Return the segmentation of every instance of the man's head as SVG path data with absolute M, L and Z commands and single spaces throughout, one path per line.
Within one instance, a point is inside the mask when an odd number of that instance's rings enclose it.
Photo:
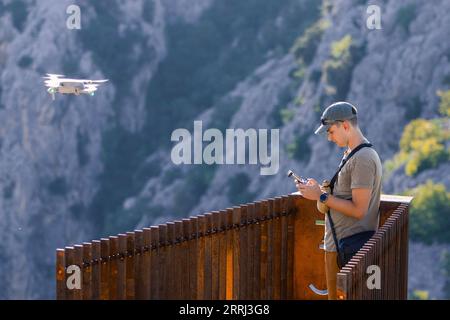
M 355 130 L 359 130 L 357 123 L 357 109 L 351 104 L 347 102 L 336 102 L 325 109 L 321 118 L 321 125 L 315 132 L 315 134 L 327 133 L 328 140 L 329 140 L 335 143 L 340 147 L 346 147 L 350 136 L 355 133 Z

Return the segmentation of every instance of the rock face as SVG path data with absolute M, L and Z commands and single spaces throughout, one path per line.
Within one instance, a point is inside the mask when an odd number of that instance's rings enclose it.
M 227 6 L 212 0 L 129 1 L 81 2 L 81 30 L 67 30 L 66 25 L 68 1 L 0 1 L 0 221 L 0 288 L 0 298 L 54 298 L 54 257 L 56 248 L 207 211 L 222 209 L 239 203 L 294 192 L 294 185 L 284 176 L 287 169 L 321 180 L 332 175 L 342 153 L 324 138 L 312 135 L 324 106 L 334 100 L 345 99 L 358 106 L 362 130 L 379 151 L 383 161 L 394 156 L 404 126 L 415 117 L 433 118 L 438 115 L 437 90 L 447 90 L 450 71 L 450 42 L 446 41 L 450 23 L 448 1 L 372 1 L 381 8 L 381 30 L 369 30 L 366 25 L 368 3 L 353 0 L 324 1 L 322 11 L 309 9 L 315 1 L 265 1 L 265 5 L 250 0 L 240 7 L 235 0 Z M 202 120 L 204 128 L 280 129 L 280 164 L 278 175 L 260 176 L 260 165 L 174 165 L 171 160 L 170 132 L 179 127 L 192 128 L 193 120 Z M 57 96 L 54 103 L 44 90 L 41 77 L 47 72 L 60 73 L 70 76 L 111 79 L 94 97 Z M 399 193 L 430 178 L 449 187 L 450 166 L 443 164 L 411 179 L 399 168 L 384 183 L 384 192 Z M 330 24 L 318 38 L 312 56 L 299 68 L 296 56 L 289 49 L 306 28 L 322 18 Z M 350 57 L 334 70 L 332 50 L 350 38 Z M 416 276 L 415 260 L 411 258 L 410 282 L 419 289 L 440 288 L 435 279 L 420 282 Z M 430 289 L 431 297 L 442 297 L 441 289 Z M 411 246 L 410 258 L 423 249 Z M 176 96 L 184 86 L 191 89 L 185 95 Z M 179 71 L 180 77 L 169 78 L 171 70 Z M 192 101 L 191 109 L 176 108 Z M 174 49 L 184 51 L 184 56 L 174 56 Z M 282 120 L 279 115 L 282 110 L 289 116 Z M 260 11 L 264 18 L 251 20 Z M 300 68 L 304 76 L 292 76 Z M 166 84 L 164 92 L 157 86 Z

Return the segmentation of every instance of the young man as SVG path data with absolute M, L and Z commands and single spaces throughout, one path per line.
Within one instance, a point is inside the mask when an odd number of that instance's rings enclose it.
M 377 153 L 372 147 L 364 147 L 355 153 L 344 165 L 338 175 L 332 194 L 326 193 L 314 179 L 308 179 L 308 184 L 297 184 L 297 188 L 306 199 L 321 201 L 329 207 L 338 241 L 346 237 L 365 231 L 377 230 L 379 221 L 379 208 L 381 188 L 382 165 Z M 340 147 L 348 148 L 344 153 L 344 158 L 359 145 L 368 141 L 363 135 L 358 126 L 357 119 L 357 109 L 351 104 L 347 102 L 336 102 L 328 107 L 323 113 L 321 119 L 321 125 L 314 134 L 327 133 L 328 139 Z M 328 299 L 336 300 L 336 278 L 339 271 L 337 263 L 336 247 L 328 217 L 326 215 L 325 240 L 325 264 L 328 293 Z

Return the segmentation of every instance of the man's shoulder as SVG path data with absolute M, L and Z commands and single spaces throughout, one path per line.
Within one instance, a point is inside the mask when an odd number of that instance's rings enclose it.
M 377 152 L 374 148 L 370 147 L 365 147 L 356 152 L 353 157 L 353 162 L 360 162 L 358 161 L 367 162 L 371 162 L 375 164 L 381 164 L 381 161 L 379 156 Z

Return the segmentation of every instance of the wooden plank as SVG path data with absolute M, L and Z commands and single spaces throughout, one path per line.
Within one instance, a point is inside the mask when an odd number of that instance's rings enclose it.
M 281 209 L 281 197 L 276 197 L 274 203 L 274 209 L 273 214 L 274 218 L 273 223 L 274 228 L 273 231 L 273 252 L 272 250 L 273 258 L 273 270 L 272 274 L 273 284 L 273 292 L 272 299 L 280 300 L 281 294 L 281 221 L 280 217 Z
M 176 277 L 175 270 L 175 244 L 174 246 L 175 240 L 175 224 L 172 222 L 167 222 L 167 241 L 169 245 L 167 247 L 166 265 L 167 275 L 166 281 L 167 283 L 167 299 L 177 299 L 175 284 L 175 282 L 179 280 L 174 278 Z
M 126 273 L 126 267 L 127 245 L 127 234 L 118 234 L 118 244 L 119 252 L 117 270 L 118 271 L 117 278 L 117 300 L 126 300 L 126 280 L 127 282 Z
M 288 209 L 287 207 L 288 203 L 288 197 L 283 196 L 281 200 L 281 249 L 281 258 L 280 265 L 281 271 L 280 269 L 281 274 L 280 279 L 280 299 L 285 300 L 287 299 L 287 250 L 288 240 L 287 231 L 288 227 L 287 220 L 287 216 L 286 216 Z
M 74 248 L 74 264 L 78 266 L 80 269 L 80 284 L 81 288 L 78 290 L 74 290 L 74 299 L 77 300 L 82 300 L 83 298 L 83 250 L 83 246 L 81 245 L 75 245 Z
M 135 300 L 135 259 L 134 261 L 135 237 L 134 232 L 127 232 L 127 255 L 125 260 L 126 266 L 126 300 Z
M 65 254 L 65 250 L 63 249 L 57 249 L 56 252 L 56 299 L 59 300 L 66 300 L 66 289 L 67 289 L 66 285 Z
M 254 240 L 253 263 L 254 270 L 253 274 L 254 276 L 253 279 L 253 298 L 257 300 L 261 300 L 261 277 L 260 273 L 261 267 L 261 228 L 262 226 L 260 220 L 262 216 L 261 202 L 255 202 L 254 215 L 256 221 L 254 231 Z
M 142 262 L 143 269 L 142 280 L 142 290 L 143 288 L 142 296 L 142 300 L 146 300 L 150 299 L 151 293 L 151 268 L 152 270 L 151 261 L 151 228 L 143 228 L 143 250 L 141 258 Z
M 226 209 L 226 240 L 227 246 L 226 255 L 227 253 L 226 262 L 226 300 L 232 300 L 234 296 L 234 286 L 233 288 L 234 283 L 233 255 L 233 232 L 232 228 L 233 222 L 233 209 L 228 208 L 230 209 Z
M 204 239 L 205 238 L 204 273 L 204 291 L 205 289 L 204 299 L 211 300 L 212 296 L 212 241 L 210 232 L 212 228 L 212 213 L 205 213 L 206 228 L 205 233 Z
M 88 242 L 84 242 L 83 245 L 83 260 L 86 265 L 83 269 L 83 286 L 82 290 L 83 294 L 83 300 L 92 300 L 92 244 Z
M 95 300 L 99 300 L 100 298 L 100 252 L 101 248 L 100 241 L 98 240 L 93 240 L 92 243 L 92 258 L 93 262 L 92 267 L 92 299 Z
M 183 278 L 188 276 L 181 267 L 185 264 L 185 255 L 181 247 L 181 239 L 183 238 L 183 234 L 182 221 L 176 220 L 178 221 L 174 221 L 175 230 L 174 233 L 174 240 L 175 244 L 173 245 L 174 249 L 174 262 L 173 260 L 174 268 L 174 288 L 175 294 L 174 299 L 183 299 L 182 286 Z
M 219 294 L 219 288 L 220 270 L 219 266 L 220 254 L 220 232 L 219 234 L 220 226 L 220 212 L 216 211 L 212 211 L 212 230 L 214 233 L 211 237 L 211 255 L 212 277 L 212 291 L 211 298 L 214 300 L 218 300 L 220 295 Z
M 194 300 L 199 299 L 198 284 L 197 274 L 198 264 L 198 217 L 189 217 L 189 232 L 190 236 L 189 245 L 189 266 L 190 264 L 189 273 L 189 284 L 190 292 L 189 299 Z
M 141 253 L 143 245 L 143 230 L 134 230 L 134 261 L 135 293 L 135 300 L 142 300 L 144 296 L 143 278 L 144 274 L 142 254 Z
M 150 231 L 151 229 L 151 235 L 150 233 L 151 240 L 150 263 L 151 267 L 150 278 L 151 278 L 150 283 L 151 288 L 150 289 L 150 299 L 160 299 L 159 291 L 160 281 L 160 272 L 159 249 L 159 228 L 156 226 L 151 226 Z
M 248 277 L 247 270 L 248 262 L 247 264 L 248 259 L 247 252 L 248 245 L 247 240 L 248 236 L 247 217 L 247 205 L 240 205 L 240 212 L 241 216 L 239 221 L 240 227 L 238 230 L 240 247 L 239 264 L 239 272 L 240 276 L 239 287 L 239 299 L 249 299 L 249 297 L 247 288 L 248 284 Z
M 159 285 L 159 299 L 169 299 L 168 294 L 168 280 L 167 282 L 168 277 L 166 256 L 167 248 L 167 225 L 163 224 L 158 225 L 159 229 L 159 280 L 160 278 Z
M 267 217 L 268 219 L 266 223 L 267 227 L 267 272 L 266 277 L 267 295 L 266 299 L 274 299 L 274 277 L 275 279 L 274 270 L 274 233 L 275 225 L 274 227 L 275 222 L 274 217 L 274 208 L 275 206 L 274 199 L 268 199 L 267 202 L 268 206 L 267 213 Z
M 255 225 L 254 220 L 255 216 L 254 215 L 255 207 L 254 203 L 247 204 L 247 222 L 248 220 L 247 229 L 247 264 L 246 271 L 247 277 L 246 275 L 247 281 L 247 299 L 255 299 L 254 290 L 254 248 L 255 244 L 254 243 Z
M 67 288 L 66 293 L 66 299 L 69 300 L 75 300 L 75 291 L 74 286 L 75 284 L 74 271 L 72 266 L 74 265 L 74 247 L 70 247 L 68 246 L 66 247 L 65 248 L 65 259 L 66 265 L 65 269 L 66 275 L 67 280 L 66 281 Z
M 220 228 L 219 237 L 219 300 L 225 300 L 227 296 L 227 288 L 226 284 L 227 278 L 227 250 L 226 227 L 226 214 L 227 214 L 225 210 L 221 210 L 219 213 L 219 230 Z
M 240 223 L 241 217 L 241 207 L 233 207 L 233 225 L 234 227 L 232 231 L 233 239 L 233 300 L 237 300 L 240 299 L 240 283 L 241 279 L 240 274 L 240 236 L 239 234 L 240 230 L 238 227 Z
M 204 300 L 206 295 L 205 292 L 205 245 L 206 247 L 205 235 L 207 228 L 206 223 L 206 219 L 204 215 L 198 215 L 198 239 L 197 274 L 197 299 Z
M 110 236 L 109 239 L 110 251 L 110 255 L 111 259 L 109 263 L 110 267 L 109 272 L 110 270 L 109 292 L 109 300 L 118 300 L 118 275 L 119 253 L 119 240 L 117 236 Z
M 287 214 L 288 212 L 287 219 L 287 299 L 294 299 L 293 290 L 294 280 L 293 275 L 295 247 L 294 246 L 294 222 L 295 222 L 294 218 L 295 208 L 293 208 L 294 204 L 294 195 L 289 195 L 287 203 Z
M 101 248 L 100 255 L 101 253 L 100 262 L 100 299 L 103 300 L 109 300 L 109 280 L 110 276 L 109 267 L 109 239 L 103 238 L 100 240 L 101 244 Z
M 182 297 L 183 300 L 187 300 L 191 298 L 190 295 L 190 279 L 192 271 L 190 265 L 190 238 L 191 234 L 190 229 L 190 219 L 182 219 L 182 225 L 183 241 L 181 244 L 181 251 L 183 255 L 181 269 L 182 267 L 182 279 L 181 283 Z
M 267 262 L 268 256 L 268 224 L 267 220 L 261 222 L 261 238 L 260 257 L 261 265 L 260 272 L 260 299 L 264 300 L 269 299 L 268 290 L 269 287 L 267 277 L 268 279 L 268 260 Z M 263 200 L 261 203 L 261 218 L 268 218 L 268 205 L 269 205 L 267 200 Z

